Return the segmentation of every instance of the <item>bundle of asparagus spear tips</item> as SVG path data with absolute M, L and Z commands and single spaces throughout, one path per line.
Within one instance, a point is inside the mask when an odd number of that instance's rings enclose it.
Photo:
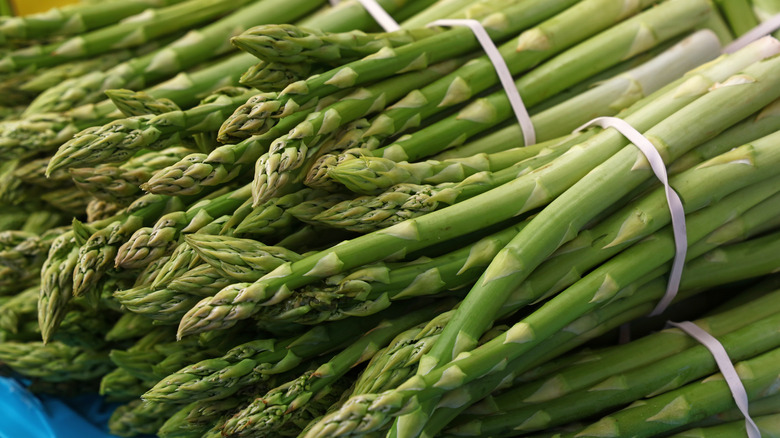
M 750 414 L 764 436 L 780 436 L 780 41 L 770 35 L 736 45 L 732 41 L 780 13 L 779 0 L 376 0 L 401 28 L 384 30 L 358 0 L 309 0 L 109 0 L 79 3 L 39 15 L 0 18 L 0 373 L 24 380 L 32 392 L 56 394 L 93 393 L 119 404 L 107 427 L 118 436 L 203 437 L 721 437 L 746 436 L 745 421 L 713 356 L 705 346 L 665 321 L 691 321 L 721 342 L 747 394 Z M 680 253 L 665 189 L 640 150 L 614 128 L 577 128 L 598 117 L 620 117 L 657 148 L 684 211 L 686 252 Z M 531 119 L 536 141 L 528 145 L 493 63 L 469 27 L 428 25 L 438 19 L 471 19 L 481 23 L 502 56 Z M 649 317 L 667 292 L 675 258 L 684 257 L 681 281 L 671 306 Z

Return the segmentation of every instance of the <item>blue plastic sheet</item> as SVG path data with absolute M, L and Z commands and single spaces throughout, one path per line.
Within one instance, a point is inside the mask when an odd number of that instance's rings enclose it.
M 94 396 L 55 397 L 42 395 L 33 395 L 17 380 L 9 378 L 0 378 L 0 438 L 114 438 L 106 430 L 107 421 L 115 406 L 106 404 L 100 397 Z

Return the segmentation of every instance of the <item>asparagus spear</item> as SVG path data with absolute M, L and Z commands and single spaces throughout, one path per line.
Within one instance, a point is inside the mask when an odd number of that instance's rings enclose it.
M 255 126 L 273 124 L 275 119 L 285 116 L 321 98 L 348 87 L 352 87 L 385 78 L 392 74 L 423 69 L 431 64 L 459 56 L 477 48 L 477 41 L 469 29 L 455 28 L 426 39 L 391 50 L 382 50 L 377 55 L 345 65 L 304 81 L 293 84 L 283 91 L 272 108 L 269 104 L 262 105 L 273 110 L 266 112 L 256 112 L 263 119 L 244 121 L 245 110 L 239 109 L 238 118 L 229 118 L 220 130 L 222 138 L 243 138 L 249 134 L 242 133 L 241 125 Z M 484 20 L 483 24 L 494 40 L 502 40 L 563 10 L 571 5 L 573 1 L 543 2 L 534 1 L 521 3 L 501 12 L 501 21 Z M 571 21 L 561 20 L 561 26 L 568 29 L 560 34 L 563 39 L 570 37 L 575 41 L 609 26 L 619 17 L 609 15 L 611 10 L 620 11 L 621 16 L 630 15 L 639 4 L 631 5 L 631 9 L 624 11 L 623 5 L 600 5 L 598 20 L 588 20 L 586 26 L 579 20 L 580 14 L 589 11 L 588 6 L 580 7 L 584 4 L 597 3 L 593 1 L 587 1 L 564 12 Z M 477 72 L 476 76 L 495 77 L 492 65 L 486 58 L 468 69 Z M 441 92 L 446 94 L 448 86 L 458 74 L 459 70 L 436 82 L 447 84 Z M 504 58 L 515 51 L 516 45 L 512 41 L 511 49 L 505 48 Z M 484 66 L 484 72 L 478 72 L 477 66 Z M 463 94 L 454 89 L 452 95 Z M 429 99 L 437 104 L 442 100 Z M 573 26 L 575 17 L 578 26 Z M 492 25 L 499 22 L 500 26 Z
M 78 188 L 96 198 L 109 202 L 127 205 L 137 198 L 141 191 L 141 185 L 147 181 L 155 171 L 166 167 L 176 162 L 191 151 L 187 148 L 181 147 L 171 147 L 158 152 L 151 152 L 132 158 L 127 162 L 118 166 L 104 165 L 94 168 L 86 168 L 70 169 L 69 172 Z
M 184 0 L 132 0 L 128 1 L 113 1 L 90 4 L 72 5 L 59 9 L 51 9 L 47 12 L 25 16 L 13 17 L 4 17 L 0 25 L 0 33 L 9 39 L 38 39 L 49 36 L 58 35 L 71 35 L 106 26 L 126 17 L 140 13 L 149 8 L 158 8 L 182 2 Z
M 544 180 L 538 180 L 534 172 L 503 186 L 452 207 L 401 223 L 395 226 L 354 239 L 348 243 L 305 258 L 298 262 L 278 268 L 280 276 L 261 280 L 253 284 L 243 284 L 235 285 L 212 298 L 204 300 L 183 318 L 179 328 L 182 335 L 192 332 L 232 325 L 232 319 L 242 319 L 257 311 L 258 304 L 279 293 L 283 296 L 288 290 L 302 286 L 323 277 L 401 252 L 413 251 L 433 243 L 461 235 L 518 214 L 523 210 L 538 206 L 525 203 L 532 193 L 539 193 L 533 189 L 541 183 L 548 193 L 555 192 L 552 185 Z M 561 167 L 561 172 L 554 177 L 557 182 L 567 179 L 573 183 L 590 169 L 583 164 L 580 154 L 566 154 L 567 161 L 572 160 L 570 165 Z M 721 87 L 718 93 L 710 93 L 690 108 L 716 108 L 709 100 L 732 100 L 721 93 L 735 87 Z M 615 153 L 625 143 L 608 131 L 590 139 L 591 144 L 613 137 L 610 141 L 617 142 L 607 154 Z M 657 99 L 660 107 L 670 110 L 673 101 L 682 106 L 694 99 L 677 95 L 675 99 Z M 635 126 L 639 126 L 639 115 L 658 112 L 654 105 L 645 108 L 628 121 Z M 726 58 L 722 62 L 714 64 L 705 74 L 711 74 L 733 61 L 738 58 Z M 221 308 L 235 308 L 228 318 L 225 313 L 211 313 Z M 555 174 L 558 166 L 548 166 L 543 172 L 547 175 Z M 518 187 L 528 184 L 526 196 L 518 196 Z M 687 81 L 698 81 L 702 79 L 711 84 L 704 76 L 695 75 Z M 690 89 L 694 82 L 687 82 L 680 87 Z M 233 302 L 240 290 L 241 302 Z M 761 42 L 752 47 L 761 52 Z M 494 213 L 489 216 L 480 213 L 489 210 Z M 740 53 L 749 58 L 749 50 Z M 587 156 L 598 160 L 592 153 Z M 573 174 L 575 169 L 584 171 Z M 279 288 L 285 284 L 284 291 Z M 767 63 L 758 63 L 757 67 Z
M 705 3 L 667 1 L 608 29 L 562 53 L 524 75 L 516 83 L 525 104 L 531 106 L 577 82 L 632 56 L 690 30 L 698 22 L 710 12 L 710 6 Z M 423 152 L 435 152 L 460 143 L 469 137 L 512 117 L 513 113 L 505 92 L 497 92 L 476 100 L 454 115 L 380 149 L 373 153 L 398 161 L 418 159 Z M 373 137 L 365 140 L 369 145 L 392 134 L 389 130 L 397 131 L 407 118 L 402 115 L 386 113 L 379 115 L 365 136 Z M 653 40 L 648 39 L 642 48 L 635 46 L 636 36 L 648 29 L 652 29 Z M 425 117 L 437 109 L 429 104 L 415 109 Z M 541 136 L 542 141 L 566 133 L 565 128 Z M 471 87 L 473 94 L 483 89 Z M 410 112 L 408 108 L 396 112 Z
M 113 367 L 106 352 L 93 351 L 78 347 L 74 347 L 58 342 L 46 344 L 39 342 L 28 342 L 24 343 L 10 342 L 2 342 L 0 346 L 0 361 L 9 366 L 17 372 L 23 375 L 38 378 L 45 381 L 60 382 L 74 380 L 91 380 L 106 373 Z
M 159 150 L 181 143 L 184 138 L 197 132 L 203 132 L 216 129 L 223 118 L 221 112 L 229 112 L 254 92 L 248 92 L 235 96 L 218 94 L 195 107 L 185 111 L 176 110 L 156 115 L 142 115 L 116 120 L 100 127 L 95 127 L 78 133 L 64 145 L 60 154 L 68 157 L 70 166 L 81 167 L 108 162 L 121 161 L 139 151 L 145 149 Z
M 177 4 L 158 9 L 148 9 L 144 12 L 128 18 L 118 23 L 59 42 L 17 50 L 6 54 L 0 61 L 0 71 L 6 72 L 17 71 L 29 66 L 44 67 L 60 64 L 71 60 L 89 57 L 113 50 L 137 46 L 162 36 L 197 25 L 225 14 L 247 3 L 248 0 L 227 3 L 216 0 L 188 0 Z
M 115 262 L 116 266 L 126 268 L 134 268 L 142 266 L 160 257 L 175 245 L 179 233 L 189 233 L 194 232 L 217 218 L 238 208 L 249 196 L 249 185 L 243 187 L 209 199 L 207 198 L 195 204 L 185 211 L 177 211 L 160 217 L 152 228 L 141 228 L 134 232 L 133 236 L 119 247 L 116 254 Z
M 578 431 L 576 435 L 584 437 L 599 436 L 616 436 L 626 434 L 642 437 L 651 436 L 673 428 L 681 426 L 727 409 L 734 404 L 733 398 L 722 376 L 718 373 L 709 377 L 687 385 L 675 390 L 644 400 L 645 404 L 631 406 L 606 417 Z M 746 389 L 749 400 L 776 393 L 773 387 L 778 374 L 777 365 L 780 354 L 780 349 L 776 349 L 752 359 L 740 362 L 735 365 L 739 377 Z M 567 433 L 562 436 L 571 437 L 576 433 Z
M 717 371 L 717 367 L 711 353 L 704 346 L 694 345 L 689 349 L 647 366 L 617 373 L 581 392 L 577 392 L 525 407 L 519 407 L 504 397 L 495 399 L 497 408 L 505 412 L 491 419 L 479 419 L 469 416 L 464 418 L 452 427 L 459 434 L 476 432 L 492 435 L 506 435 L 509 429 L 525 433 L 548 428 L 585 418 L 591 414 L 603 412 L 650 395 L 655 395 L 672 390 Z M 777 348 L 777 340 L 770 340 L 772 330 L 766 328 L 778 325 L 775 317 L 770 316 L 742 328 L 717 337 L 733 361 L 746 360 L 773 349 Z M 624 382 L 626 386 L 620 389 L 609 386 L 616 382 Z M 545 414 L 549 415 L 549 419 L 540 420 Z M 531 419 L 535 414 L 537 422 Z
M 318 74 L 325 71 L 325 67 L 318 65 L 309 63 L 293 64 L 287 64 L 279 62 L 269 62 L 261 61 L 248 69 L 242 76 L 239 81 L 242 85 L 255 88 L 263 92 L 280 92 L 289 85 L 297 81 L 306 79 L 313 74 Z
M 412 400 L 411 410 L 419 406 L 416 402 L 424 402 L 419 389 L 424 381 L 431 378 L 435 381 L 445 378 L 435 387 L 427 386 L 424 391 L 428 394 L 432 392 L 444 393 L 455 389 L 472 381 L 480 376 L 494 375 L 498 378 L 490 384 L 490 389 L 495 388 L 505 375 L 515 369 L 515 360 L 522 360 L 526 357 L 522 355 L 506 354 L 511 350 L 525 349 L 539 345 L 541 336 L 547 338 L 537 330 L 533 331 L 534 336 L 520 344 L 512 342 L 513 336 L 521 330 L 528 330 L 526 324 L 540 314 L 538 310 L 508 331 L 469 353 L 461 355 L 458 359 L 423 376 L 418 375 L 406 382 L 395 390 L 379 394 L 368 394 L 354 397 L 344 405 L 340 412 L 330 415 L 311 430 L 307 437 L 320 436 L 333 436 L 334 430 L 338 429 L 340 434 L 360 433 L 375 430 L 383 424 L 387 414 L 406 406 L 403 393 L 417 392 L 416 398 Z M 775 250 L 777 234 L 747 242 L 743 245 L 735 245 L 732 252 L 727 256 L 724 250 L 717 251 L 726 263 L 718 263 L 718 270 L 729 263 L 737 265 L 736 260 L 754 252 L 761 252 L 744 266 L 751 266 L 758 260 L 765 258 Z M 464 372 L 455 374 L 456 386 L 444 385 L 454 373 L 442 374 L 441 371 L 454 365 Z M 771 260 L 748 276 L 772 271 L 778 260 L 770 256 Z M 453 406 L 461 406 L 464 398 L 463 394 L 456 391 L 452 400 L 442 401 L 443 404 L 454 403 Z M 559 296 L 546 303 L 542 309 L 557 305 L 561 301 Z M 705 242 L 694 253 L 699 254 L 712 246 Z M 660 298 L 664 288 L 660 286 L 653 297 L 646 296 L 647 299 Z M 730 281 L 734 279 L 732 272 L 714 281 L 723 280 Z M 646 277 L 662 275 L 668 268 L 664 267 Z M 551 334 L 564 327 L 570 318 L 565 319 Z M 593 284 L 591 296 L 597 290 L 599 285 Z M 512 366 L 503 367 L 500 363 L 512 362 Z M 709 274 L 708 279 L 718 271 L 713 269 Z M 630 287 L 623 290 L 629 293 L 633 292 Z M 562 314 L 554 316 L 561 322 Z M 704 263 L 711 263 L 715 260 L 711 258 Z M 610 269 L 613 275 L 618 272 L 614 269 Z M 418 423 L 414 422 L 409 423 L 416 427 Z M 568 307 L 571 303 L 561 304 Z M 538 330 L 542 326 L 534 325 Z M 669 242 L 670 250 L 673 243 Z
M 316 399 L 331 391 L 331 386 L 340 379 L 353 367 L 369 359 L 395 336 L 401 332 L 432 317 L 437 313 L 447 309 L 453 305 L 453 301 L 446 300 L 435 306 L 426 306 L 419 309 L 391 319 L 380 320 L 376 326 L 315 370 L 308 372 L 293 380 L 271 390 L 263 396 L 259 397 L 228 420 L 223 428 L 223 436 L 251 436 L 262 434 L 274 433 L 284 426 L 295 413 L 305 409 L 312 398 Z
M 231 43 L 240 49 L 253 55 L 262 61 L 292 64 L 325 63 L 343 64 L 375 53 L 383 48 L 398 47 L 439 33 L 442 30 L 424 28 L 381 33 L 373 33 L 367 34 L 359 30 L 339 33 L 329 33 L 287 24 L 268 24 L 254 27 L 231 39 Z
M 177 410 L 175 405 L 152 403 L 141 400 L 134 400 L 126 404 L 118 407 L 110 417 L 108 423 L 109 429 L 112 434 L 123 436 L 133 436 L 147 434 L 155 434 L 166 418 L 174 414 Z
M 232 238 L 225 236 L 193 235 L 185 236 L 185 240 L 198 254 L 205 262 L 216 268 L 225 275 L 240 281 L 253 281 L 260 278 L 265 273 L 269 272 L 285 262 L 299 260 L 302 256 L 284 248 L 266 246 L 259 242 L 248 239 Z
M 744 432 L 745 428 L 745 421 L 734 421 L 723 425 L 692 429 L 672 435 L 671 438 L 690 438 L 694 437 L 703 438 L 725 438 L 731 436 L 737 436 Z M 758 428 L 762 436 L 770 436 L 780 434 L 780 413 L 760 416 L 751 415 Z
M 644 64 L 609 80 L 559 105 L 531 116 L 538 141 L 543 142 L 566 134 L 567 128 L 573 129 L 598 116 L 615 114 L 681 76 L 686 72 L 715 57 L 720 51 L 719 43 L 711 32 L 698 32 L 667 51 Z M 538 144 L 524 148 L 518 148 L 502 153 L 474 156 L 464 159 L 414 163 L 398 162 L 372 154 L 358 160 L 347 160 L 329 171 L 328 175 L 357 193 L 370 194 L 398 183 L 411 183 L 415 184 L 460 181 L 467 176 L 480 171 L 496 171 L 505 168 L 537 151 L 544 151 Z M 424 148 L 429 150 L 439 145 L 447 145 L 450 141 L 438 139 Z M 514 144 L 522 134 L 514 124 L 511 137 Z M 422 153 L 413 153 L 410 158 L 419 157 Z M 456 129 L 452 132 L 463 133 L 463 129 Z M 453 125 L 448 123 L 449 129 L 453 129 Z M 458 117 L 446 120 L 455 121 Z
M 169 99 L 157 99 L 143 92 L 136 92 L 131 90 L 121 89 L 106 90 L 107 97 L 112 101 L 119 111 L 128 117 L 147 115 L 147 114 L 156 115 L 174 111 L 180 111 L 180 109 L 174 102 Z
M 374 326 L 370 318 L 353 318 L 328 324 L 318 325 L 301 335 L 281 340 L 256 340 L 237 346 L 218 359 L 202 361 L 182 369 L 162 380 L 143 397 L 153 401 L 186 402 L 209 399 L 214 400 L 222 399 L 249 385 L 257 385 L 269 379 L 272 375 L 286 372 L 295 368 L 304 361 L 351 341 L 360 333 Z M 396 309 L 390 309 L 386 315 L 398 314 Z

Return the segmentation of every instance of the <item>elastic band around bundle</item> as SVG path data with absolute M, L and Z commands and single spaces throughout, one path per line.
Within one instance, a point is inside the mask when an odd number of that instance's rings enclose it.
M 728 385 L 737 406 L 745 418 L 746 428 L 748 438 L 761 438 L 761 434 L 759 429 L 749 414 L 748 403 L 748 397 L 745 389 L 728 354 L 722 344 L 713 336 L 695 324 L 689 321 L 675 323 L 670 321 L 669 324 L 683 331 L 705 346 L 711 353 L 715 360 L 725 380 Z
M 524 145 L 529 146 L 536 143 L 536 139 L 535 130 L 529 114 L 515 85 L 511 73 L 499 51 L 493 42 L 485 29 L 479 21 L 471 19 L 442 19 L 429 23 L 427 27 L 438 26 L 444 26 L 448 27 L 457 26 L 462 26 L 470 28 L 495 68 L 496 72 L 509 100 L 522 131 L 524 139 Z
M 743 48 L 752 42 L 761 38 L 779 29 L 780 29 L 780 14 L 776 14 L 766 21 L 755 27 L 729 44 L 723 49 L 723 53 L 731 54 Z
M 397 22 L 378 4 L 376 0 L 357 0 L 379 25 L 387 32 L 393 32 L 401 29 Z M 334 6 L 341 2 L 339 0 L 330 0 L 330 4 Z
M 661 156 L 653 144 L 643 135 L 628 123 L 621 119 L 613 117 L 599 117 L 577 128 L 574 132 L 578 132 L 595 125 L 604 128 L 614 128 L 624 136 L 640 150 L 646 157 L 654 173 L 664 186 L 671 217 L 675 246 L 675 255 L 665 294 L 650 315 L 651 316 L 662 314 L 678 293 L 683 268 L 687 252 L 687 239 L 684 209 L 680 197 L 671 187 L 669 183 L 665 165 Z

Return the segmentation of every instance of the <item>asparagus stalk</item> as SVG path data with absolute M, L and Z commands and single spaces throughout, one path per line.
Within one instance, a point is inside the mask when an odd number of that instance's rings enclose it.
M 199 400 L 215 400 L 222 399 L 249 385 L 257 385 L 269 379 L 272 375 L 286 372 L 295 368 L 305 360 L 309 359 L 353 340 L 355 335 L 375 326 L 370 318 L 354 318 L 327 324 L 319 325 L 296 337 L 280 340 L 256 340 L 235 347 L 220 358 L 203 361 L 184 368 L 162 380 L 143 396 L 146 400 L 181 403 Z M 390 309 L 386 315 L 397 314 L 398 310 Z
M 143 13 L 135 15 L 115 24 L 74 37 L 61 42 L 17 50 L 7 54 L 0 60 L 0 71 L 6 72 L 17 71 L 30 66 L 43 67 L 57 65 L 71 60 L 89 57 L 113 50 L 138 46 L 159 37 L 172 33 L 181 29 L 185 29 L 218 17 L 246 4 L 248 0 L 227 3 L 216 0 L 189 0 L 159 9 L 148 9 Z
M 579 81 L 687 31 L 710 12 L 710 6 L 705 3 L 667 1 L 598 34 L 566 51 L 524 75 L 516 83 L 525 104 L 531 106 Z M 412 160 L 463 142 L 467 138 L 512 117 L 513 112 L 505 93 L 501 91 L 476 100 L 452 116 L 378 150 L 374 154 L 399 161 Z M 366 135 L 374 137 L 365 141 L 369 144 L 393 134 L 387 130 L 396 130 L 404 124 L 405 117 L 398 118 L 397 114 L 380 114 Z M 566 127 L 552 129 L 549 135 L 545 133 L 546 126 L 556 126 L 542 123 L 539 140 L 551 139 L 566 133 Z M 641 48 L 635 45 L 636 36 L 649 28 L 654 38 L 646 40 Z M 436 109 L 430 104 L 416 108 L 424 117 Z M 483 89 L 471 87 L 473 94 Z M 718 46 L 714 40 L 708 44 Z M 704 55 L 704 60 L 713 55 Z
M 243 85 L 255 88 L 263 92 L 279 92 L 291 84 L 298 81 L 303 80 L 314 74 L 322 73 L 326 68 L 320 65 L 307 63 L 295 64 L 287 64 L 279 62 L 269 62 L 261 61 L 248 69 L 242 76 L 239 81 Z
M 564 155 L 571 164 L 564 166 L 548 166 L 543 172 L 546 176 L 555 174 L 554 181 L 539 180 L 534 172 L 526 176 L 445 210 L 430 213 L 386 229 L 353 239 L 349 243 L 309 256 L 298 262 L 278 268 L 279 277 L 263 279 L 253 284 L 238 284 L 210 299 L 204 300 L 183 318 L 179 328 L 182 335 L 203 330 L 231 326 L 233 319 L 242 319 L 257 311 L 259 304 L 278 293 L 283 296 L 290 290 L 353 267 L 401 253 L 417 250 L 439 241 L 446 240 L 484 227 L 538 206 L 525 202 L 532 193 L 539 193 L 533 189 L 541 183 L 548 193 L 562 192 L 565 188 L 555 189 L 551 183 L 567 180 L 573 183 L 592 168 L 583 164 L 581 153 Z M 704 100 L 691 107 L 716 108 L 717 104 L 708 100 L 732 100 L 723 93 L 735 87 L 721 87 L 718 93 L 709 93 Z M 618 137 L 608 131 L 590 139 L 591 144 L 611 138 L 610 142 L 616 142 L 605 155 L 610 155 L 626 144 Z M 679 94 L 673 99 L 657 99 L 659 107 L 670 110 L 674 102 L 682 106 L 694 100 L 691 94 L 684 98 Z M 706 78 L 704 71 L 688 79 L 681 89 L 690 90 L 694 82 L 702 79 L 709 84 L 715 82 Z M 738 58 L 727 58 L 708 69 L 706 74 L 711 74 Z M 640 118 L 636 114 L 629 122 L 641 129 Z M 659 110 L 652 106 L 646 107 L 639 114 L 654 113 Z M 526 196 L 518 196 L 518 188 L 527 185 Z M 234 308 L 230 316 L 215 310 Z M 761 46 L 769 41 L 765 40 L 752 47 L 763 53 Z M 589 151 L 588 159 L 600 160 Z M 489 216 L 480 213 L 489 210 L 494 213 Z M 743 56 L 750 57 L 749 51 L 740 52 Z M 241 301 L 234 301 L 240 291 Z M 745 65 L 736 63 L 738 69 Z
M 383 48 L 399 47 L 439 33 L 440 29 L 423 28 L 375 34 L 367 34 L 359 30 L 339 33 L 329 33 L 311 29 L 302 28 L 288 24 L 268 24 L 254 27 L 231 39 L 231 43 L 240 49 L 253 55 L 262 61 L 292 64 L 325 63 L 343 64 L 375 53 Z
M 644 156 L 633 145 L 629 145 L 613 155 L 551 202 L 496 258 L 459 309 L 452 322 L 444 332 L 432 354 L 439 358 L 429 362 L 432 367 L 473 346 L 476 339 L 494 316 L 491 309 L 500 306 L 502 291 L 507 292 L 517 287 L 540 263 L 563 243 L 571 239 L 599 211 L 603 210 L 634 186 L 649 178 L 650 174 L 647 169 L 631 168 L 637 159 L 644 160 Z M 765 68 L 771 68 L 772 60 L 757 62 L 744 70 L 744 74 L 767 86 L 768 96 L 753 95 L 759 100 L 745 99 L 741 111 L 737 109 L 740 105 L 733 101 L 735 113 L 720 114 L 724 119 L 716 121 L 716 114 L 701 122 L 702 127 L 712 121 L 717 124 L 713 131 L 700 131 L 704 136 L 698 136 L 692 131 L 683 134 L 676 124 L 680 120 L 690 116 L 700 118 L 707 112 L 688 113 L 696 107 L 704 111 L 708 102 L 730 94 L 736 87 L 723 86 L 703 96 L 665 120 L 644 133 L 672 161 L 694 146 L 744 118 L 774 100 L 774 84 L 761 71 Z M 557 230 L 549 235 L 550 239 L 542 238 L 541 229 Z M 473 314 L 473 303 L 479 308 L 479 316 Z M 620 135 L 606 130 L 604 136 Z M 744 87 L 758 91 L 763 87 Z M 553 215 L 557 218 L 550 223 L 549 215 Z M 594 184 L 593 180 L 603 177 L 602 181 Z M 707 162 L 698 168 L 708 167 Z M 489 296 L 490 303 L 483 301 Z M 610 191 L 617 196 L 613 199 Z
M 216 218 L 233 211 L 241 205 L 250 195 L 250 189 L 248 185 L 212 199 L 204 199 L 192 206 L 188 210 L 173 212 L 159 218 L 152 228 L 142 228 L 137 230 L 130 239 L 119 247 L 115 260 L 116 266 L 126 268 L 134 268 L 142 266 L 158 258 L 175 246 L 179 233 L 192 233 L 211 222 Z
M 728 23 L 730 28 L 736 37 L 740 36 L 757 26 L 759 23 L 752 10 L 750 2 L 746 0 L 732 0 L 728 1 L 720 0 L 716 0 L 715 4 L 717 5 Z
M 165 419 L 175 413 L 176 409 L 175 405 L 151 403 L 140 400 L 134 400 L 126 404 L 118 407 L 110 417 L 108 423 L 109 429 L 112 434 L 123 436 L 132 436 L 148 434 L 154 434 L 163 423 Z
M 195 107 L 185 111 L 176 110 L 156 115 L 142 115 L 116 120 L 100 127 L 91 128 L 77 134 L 63 146 L 61 154 L 69 157 L 69 166 L 82 167 L 101 163 L 121 161 L 139 151 L 145 149 L 159 150 L 178 144 L 186 137 L 198 132 L 205 132 L 218 128 L 223 118 L 223 113 L 231 111 L 254 92 L 248 92 L 235 96 L 229 96 L 218 94 Z
M 151 176 L 153 172 L 166 167 L 176 162 L 191 151 L 185 147 L 171 147 L 158 152 L 147 153 L 133 158 L 120 166 L 103 165 L 96 168 L 86 168 L 70 169 L 69 172 L 78 188 L 96 198 L 109 202 L 126 205 L 132 202 L 141 192 L 141 187 Z
M 5 17 L 0 24 L 0 32 L 6 39 L 37 39 L 57 35 L 73 35 L 112 24 L 126 17 L 140 13 L 149 8 L 158 8 L 182 2 L 184 0 L 132 0 L 130 1 L 113 1 L 90 4 L 73 5 L 58 9 L 52 9 L 44 13 L 15 17 Z
M 283 91 L 275 103 L 273 112 L 258 113 L 263 119 L 249 121 L 254 126 L 272 123 L 274 119 L 285 116 L 299 108 L 342 89 L 355 86 L 385 78 L 390 74 L 423 69 L 432 64 L 459 56 L 477 48 L 477 41 L 469 29 L 455 28 L 411 44 L 391 50 L 384 50 L 367 59 L 353 62 L 301 82 L 293 84 Z M 609 26 L 619 19 L 635 12 L 641 5 L 632 3 L 626 11 L 623 2 L 608 2 L 604 5 L 599 4 L 598 19 L 583 22 L 579 18 L 599 1 L 591 0 L 578 4 L 562 13 L 563 17 L 558 24 L 568 31 L 559 33 L 563 43 L 571 38 L 574 42 Z M 483 24 L 494 40 L 501 40 L 514 35 L 518 32 L 558 13 L 571 5 L 572 1 L 548 2 L 533 2 L 521 3 L 502 12 L 501 26 L 495 26 L 496 21 L 484 20 Z M 485 58 L 480 58 L 481 62 L 475 63 L 466 69 L 476 77 L 485 77 L 487 82 L 495 83 L 494 71 L 491 63 Z M 242 117 L 228 118 L 219 133 L 225 138 L 243 137 L 241 126 L 247 124 Z M 442 97 L 446 95 L 451 82 L 461 74 L 467 72 L 460 69 L 435 83 L 443 84 Z M 515 51 L 517 45 L 513 42 L 505 46 L 502 54 L 512 70 L 514 63 L 506 55 Z M 555 53 L 556 47 L 548 51 L 534 52 L 534 59 L 545 57 L 539 53 Z M 456 87 L 451 94 L 455 97 L 467 97 Z M 428 102 L 438 106 L 442 99 L 429 98 Z M 463 91 L 470 95 L 468 85 Z
M 330 391 L 332 386 L 352 368 L 369 359 L 399 333 L 432 317 L 437 313 L 454 305 L 452 301 L 447 300 L 435 306 L 427 306 L 391 319 L 381 320 L 376 326 L 315 370 L 304 374 L 298 378 L 273 389 L 263 396 L 256 399 L 227 421 L 223 429 L 223 436 L 249 436 L 273 433 L 284 427 L 295 413 L 305 409 L 312 398 L 317 398 Z
M 101 376 L 106 373 L 113 367 L 106 352 L 93 351 L 78 347 L 69 346 L 59 342 L 44 344 L 40 342 L 28 342 L 24 343 L 10 342 L 2 342 L 0 346 L 0 360 L 20 374 L 52 382 L 61 382 L 74 380 L 87 381 Z
M 453 399 L 441 400 L 446 405 L 461 406 L 465 397 L 457 388 L 472 381 L 474 377 L 487 376 L 482 379 L 489 379 L 491 375 L 496 377 L 489 386 L 488 392 L 497 386 L 507 373 L 516 369 L 514 361 L 523 360 L 527 357 L 522 355 L 506 354 L 511 350 L 531 348 L 526 352 L 533 357 L 532 353 L 546 334 L 542 335 L 538 329 L 533 332 L 536 336 L 521 344 L 511 342 L 518 329 L 527 330 L 526 323 L 538 316 L 539 310 L 508 331 L 469 353 L 461 356 L 446 366 L 433 370 L 424 376 L 419 375 L 406 382 L 397 389 L 380 394 L 368 394 L 355 397 L 348 401 L 340 411 L 329 416 L 310 431 L 307 437 L 320 436 L 332 436 L 333 431 L 337 429 L 341 435 L 359 433 L 375 430 L 382 425 L 388 412 L 396 412 L 399 408 L 407 406 L 402 393 L 417 392 L 416 398 L 412 400 L 411 410 L 420 405 L 414 402 L 424 402 L 419 389 L 423 381 L 431 377 L 438 382 L 442 377 L 441 370 L 454 365 L 464 372 L 456 374 L 457 386 L 444 385 L 444 380 L 434 388 L 428 386 L 425 391 L 429 394 L 433 392 L 445 393 L 454 389 Z M 770 235 L 764 238 L 748 242 L 743 245 L 735 245 L 728 257 L 723 249 L 717 251 L 726 263 L 717 262 L 717 268 L 709 271 L 711 275 L 730 263 L 740 265 L 734 262 L 752 252 L 761 252 L 741 267 L 750 267 L 757 261 L 769 256 L 770 260 L 763 266 L 748 274 L 744 272 L 737 278 L 770 272 L 776 266 L 777 260 L 770 256 L 777 246 L 776 235 Z M 564 304 L 559 296 L 546 303 L 541 309 L 549 308 L 559 303 L 563 306 L 570 306 L 571 302 Z M 698 255 L 712 247 L 708 242 L 703 245 L 699 245 L 693 253 Z M 664 291 L 662 284 L 652 296 L 645 296 L 646 299 L 658 299 Z M 645 277 L 663 275 L 668 268 L 658 269 Z M 561 329 L 572 319 L 567 317 L 551 334 Z M 733 271 L 718 280 L 730 281 L 734 280 Z M 599 284 L 593 284 L 590 296 L 598 289 Z M 704 263 L 711 263 L 716 259 L 704 257 Z M 511 362 L 512 366 L 502 367 L 500 363 Z M 634 290 L 617 286 L 630 294 Z M 554 317 L 560 322 L 562 312 Z M 618 272 L 614 269 L 609 269 L 613 275 Z M 444 374 L 445 379 L 453 373 Z M 418 423 L 413 421 L 411 424 L 416 427 Z M 668 242 L 670 250 L 674 244 Z M 476 365 L 465 367 L 466 363 Z M 478 392 L 478 388 L 468 388 Z
M 729 389 L 720 373 L 711 376 L 666 393 L 644 400 L 645 404 L 631 406 L 601 419 L 575 433 L 567 433 L 562 436 L 571 437 L 577 435 L 582 437 L 603 436 L 616 436 L 627 434 L 640 437 L 651 436 L 673 428 L 681 426 L 725 410 L 732 406 L 734 402 Z M 775 385 L 778 373 L 777 362 L 780 357 L 780 349 L 776 349 L 751 359 L 735 364 L 735 368 L 747 392 L 749 400 L 776 393 Z
M 149 95 L 143 92 L 139 92 L 123 89 L 106 90 L 107 97 L 112 101 L 119 111 L 128 117 L 138 116 L 150 114 L 155 115 L 161 114 L 173 111 L 179 111 L 180 109 L 176 104 L 169 99 L 156 99 Z
M 225 275 L 240 281 L 252 281 L 256 280 L 285 262 L 299 260 L 302 256 L 282 247 L 276 247 L 266 246 L 259 242 L 248 239 L 232 238 L 225 236 L 215 236 L 194 234 L 185 236 L 185 240 L 198 254 L 205 262 L 216 268 Z
M 708 438 L 725 438 L 731 436 L 737 436 L 746 430 L 744 421 L 734 421 L 722 425 L 703 428 L 698 428 L 692 429 L 672 435 L 671 438 L 689 438 L 693 437 Z M 768 415 L 758 416 L 751 415 L 758 428 L 762 436 L 772 436 L 780 433 L 780 413 Z
M 650 395 L 669 391 L 717 371 L 717 367 L 711 353 L 704 346 L 696 345 L 686 350 L 647 366 L 616 373 L 586 390 L 520 408 L 505 397 L 496 398 L 496 407 L 505 412 L 492 418 L 480 419 L 466 416 L 453 427 L 457 435 L 470 434 L 477 430 L 490 435 L 506 435 L 509 429 L 526 433 L 560 425 L 620 406 Z M 777 325 L 776 317 L 771 316 L 724 335 L 718 338 L 733 361 L 746 360 L 777 347 L 778 340 L 770 339 L 772 330 L 767 328 Z M 620 389 L 609 385 L 619 381 L 625 382 L 626 386 Z M 541 418 L 545 414 L 549 415 L 549 419 L 534 421 L 531 417 Z

